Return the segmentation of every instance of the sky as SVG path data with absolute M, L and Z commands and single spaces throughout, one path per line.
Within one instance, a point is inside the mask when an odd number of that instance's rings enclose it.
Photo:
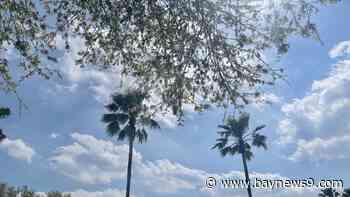
M 16 186 L 27 185 L 41 192 L 56 190 L 71 192 L 74 196 L 101 197 L 124 196 L 128 145 L 108 137 L 100 120 L 108 97 L 119 85 L 113 73 L 105 73 L 94 70 L 81 70 L 73 66 L 73 56 L 62 54 L 61 69 L 65 79 L 49 81 L 35 78 L 23 83 L 18 91 L 28 109 L 19 110 L 17 100 L 11 95 L 1 95 L 1 105 L 10 106 L 14 113 L 8 118 L 0 122 L 8 137 L 0 146 L 0 181 Z M 285 70 L 288 77 L 286 81 L 281 81 L 265 95 L 273 104 L 251 105 L 248 109 L 251 114 L 251 126 L 266 124 L 263 132 L 268 138 L 268 150 L 255 150 L 255 157 L 248 165 L 252 178 L 257 177 L 271 179 L 302 179 L 311 177 L 316 180 L 327 179 L 342 179 L 346 187 L 350 187 L 350 125 L 349 121 L 350 115 L 350 28 L 348 24 L 350 2 L 344 2 L 324 8 L 315 16 L 323 44 L 314 40 L 292 37 L 290 50 L 279 62 Z M 173 117 L 160 117 L 162 129 L 158 131 L 149 131 L 149 141 L 144 144 L 137 144 L 134 149 L 132 193 L 135 197 L 154 196 L 178 197 L 183 196 L 246 196 L 245 190 L 216 188 L 212 190 L 205 189 L 205 181 L 207 177 L 226 178 L 243 178 L 242 163 L 239 156 L 222 158 L 218 152 L 209 148 L 215 143 L 217 126 L 222 123 L 223 111 L 212 109 L 207 112 L 199 114 L 188 110 L 184 126 L 180 127 L 176 125 Z M 317 196 L 318 189 L 313 188 L 302 189 L 252 190 L 260 196 Z M 79 50 L 80 42 L 76 41 L 72 50 Z

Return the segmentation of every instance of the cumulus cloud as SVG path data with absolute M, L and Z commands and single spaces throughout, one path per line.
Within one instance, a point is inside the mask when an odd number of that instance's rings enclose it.
M 260 111 L 264 110 L 265 107 L 269 104 L 281 104 L 283 99 L 280 97 L 272 93 L 266 93 L 262 94 L 257 98 L 253 99 L 252 106 Z
M 350 41 L 344 41 L 337 44 L 337 45 L 330 50 L 329 55 L 332 58 L 340 57 L 345 56 L 350 54 Z
M 344 140 L 350 133 L 350 124 L 349 120 L 350 108 L 350 60 L 343 60 L 334 65 L 326 78 L 313 82 L 311 90 L 308 95 L 300 99 L 295 99 L 291 102 L 283 105 L 282 110 L 284 117 L 279 123 L 279 127 L 278 132 L 279 136 L 278 143 L 285 145 L 295 145 L 295 152 L 289 158 L 293 160 L 307 159 L 316 160 L 320 159 L 325 160 L 344 158 L 344 154 L 350 154 L 349 149 L 343 150 L 343 143 L 336 143 Z
M 50 164 L 59 172 L 77 181 L 89 184 L 104 183 L 110 183 L 114 180 L 121 179 L 126 177 L 125 171 L 127 163 L 128 149 L 126 145 L 117 146 L 109 141 L 99 140 L 92 136 L 88 135 L 83 135 L 78 133 L 74 133 L 70 136 L 76 141 L 72 145 L 63 146 L 58 148 L 50 159 Z M 141 156 L 139 153 L 135 152 L 133 159 L 135 165 L 140 162 Z
M 100 140 L 90 135 L 85 135 L 73 132 L 72 137 L 75 143 L 60 147 L 55 151 L 53 156 L 49 159 L 52 167 L 62 174 L 70 178 L 83 183 L 92 184 L 97 184 L 110 183 L 113 181 L 125 181 L 127 164 L 128 148 L 126 145 L 116 145 L 109 141 L 104 140 Z M 236 196 L 245 195 L 245 189 L 224 189 L 220 187 L 213 190 L 209 190 L 205 188 L 205 181 L 207 177 L 216 177 L 218 180 L 226 178 L 235 179 L 244 179 L 244 173 L 240 171 L 232 171 L 220 174 L 216 173 L 212 173 L 202 170 L 188 167 L 176 162 L 169 161 L 168 159 L 164 159 L 153 161 L 145 161 L 140 153 L 134 150 L 133 165 L 133 181 L 143 193 L 153 193 L 168 194 L 192 192 L 201 193 L 202 196 Z M 251 178 L 261 178 L 277 180 L 284 179 L 288 179 L 277 174 L 251 172 Z M 262 196 L 270 196 L 269 194 L 286 193 L 291 194 L 307 192 L 308 190 L 303 191 L 295 190 L 278 190 L 274 191 L 261 190 L 257 191 Z M 107 190 L 108 192 L 99 192 L 90 194 L 93 196 L 103 196 L 113 194 L 113 190 Z M 82 194 L 87 191 L 80 191 Z M 116 192 L 117 196 L 120 193 Z
M 34 149 L 29 145 L 25 143 L 22 139 L 10 140 L 12 139 L 4 139 L 0 144 L 0 149 L 5 152 L 10 156 L 16 159 L 25 161 L 31 164 L 32 158 L 36 153 Z
M 109 101 L 110 95 L 116 91 L 124 91 L 128 86 L 132 87 L 134 80 L 132 77 L 127 77 L 121 74 L 120 68 L 116 68 L 104 71 L 99 70 L 93 67 L 81 68 L 76 65 L 75 61 L 78 57 L 78 52 L 84 47 L 84 43 L 81 39 L 77 38 L 72 40 L 71 48 L 71 52 L 65 54 L 60 58 L 62 61 L 61 71 L 65 77 L 71 85 L 66 86 L 65 90 L 70 91 L 75 91 L 79 87 L 86 87 L 93 91 L 96 100 L 102 103 Z M 64 47 L 64 41 L 60 39 L 58 41 L 60 49 Z
M 335 137 L 327 139 L 316 138 L 310 141 L 302 140 L 298 140 L 298 146 L 296 152 L 291 155 L 289 159 L 294 160 L 313 159 L 320 160 L 349 159 L 350 155 L 348 150 L 350 150 L 350 135 L 339 137 Z

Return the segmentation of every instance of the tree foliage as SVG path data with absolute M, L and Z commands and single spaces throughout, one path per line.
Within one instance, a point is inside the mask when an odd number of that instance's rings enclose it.
M 56 35 L 54 31 L 50 32 L 47 17 L 44 11 L 42 2 L 31 0 L 1 0 L 0 3 L 0 90 L 7 91 L 15 91 L 16 88 L 19 82 L 35 74 L 48 78 L 56 71 L 44 63 L 46 59 L 56 62 L 57 60 L 52 56 L 52 52 L 55 48 L 55 44 L 54 42 Z M 11 56 L 15 57 L 12 63 L 10 60 Z M 51 63 L 49 61 L 45 63 Z
M 6 196 L 7 197 L 19 197 L 17 196 L 26 197 L 44 197 L 44 196 L 37 193 L 32 189 L 27 186 L 19 187 L 8 186 L 7 184 L 1 183 L 0 184 L 0 196 L 2 197 Z M 46 193 L 46 197 L 69 197 L 72 196 L 68 193 L 64 193 L 57 191 L 51 191 Z
M 210 103 L 225 107 L 232 104 L 238 107 L 244 106 L 252 97 L 259 96 L 262 91 L 260 87 L 266 84 L 272 84 L 283 75 L 281 70 L 270 65 L 264 58 L 264 51 L 275 48 L 278 53 L 284 54 L 289 49 L 288 36 L 295 35 L 319 39 L 312 16 L 317 12 L 319 5 L 333 3 L 340 0 L 317 0 L 313 1 L 297 0 L 290 1 L 230 0 L 118 0 L 1 0 L 0 8 L 0 89 L 13 92 L 19 82 L 35 74 L 48 78 L 56 71 L 45 60 L 56 62 L 55 54 L 57 34 L 65 39 L 65 49 L 70 50 L 70 38 L 77 36 L 85 41 L 77 61 L 80 66 L 98 65 L 100 69 L 120 68 L 123 74 L 131 75 L 135 77 L 139 86 L 157 96 L 159 102 L 155 105 L 162 109 L 172 109 L 173 113 L 182 117 L 184 104 L 194 104 L 196 110 L 203 110 Z M 8 50 L 15 58 L 17 64 L 12 66 L 8 54 Z
M 251 98 L 259 95 L 263 91 L 259 88 L 266 84 L 273 84 L 277 78 L 282 77 L 282 70 L 271 66 L 264 58 L 265 50 L 276 49 L 279 54 L 287 53 L 289 46 L 288 37 L 292 35 L 299 35 L 319 40 L 316 26 L 312 21 L 312 17 L 318 10 L 318 6 L 322 4 L 336 2 L 337 0 L 306 1 L 302 0 L 286 1 L 258 1 L 246 0 L 179 0 L 175 1 L 171 0 L 100 0 L 82 1 L 59 0 L 54 2 L 49 11 L 54 14 L 57 20 L 57 28 L 61 34 L 77 35 L 85 40 L 85 45 L 80 52 L 77 64 L 83 66 L 98 65 L 100 69 L 121 68 L 123 74 L 131 75 L 138 79 L 138 85 L 158 96 L 161 108 L 172 109 L 173 113 L 181 117 L 183 113 L 183 107 L 185 103 L 194 104 L 196 109 L 201 109 L 209 103 L 225 106 L 232 104 L 238 107 L 243 106 L 248 103 Z

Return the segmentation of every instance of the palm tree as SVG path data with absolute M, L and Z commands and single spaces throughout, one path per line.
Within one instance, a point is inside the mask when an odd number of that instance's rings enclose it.
M 250 180 L 248 171 L 247 162 L 251 160 L 253 156 L 252 150 L 251 146 L 262 147 L 266 150 L 267 149 L 266 140 L 266 136 L 260 134 L 257 132 L 265 127 L 265 125 L 258 126 L 253 130 L 249 132 L 249 114 L 243 112 L 236 120 L 234 116 L 229 116 L 226 120 L 226 124 L 217 126 L 224 130 L 217 132 L 221 137 L 217 139 L 217 143 L 211 148 L 213 149 L 217 148 L 220 152 L 223 157 L 224 157 L 228 154 L 232 155 L 241 154 L 245 175 L 246 181 L 248 185 L 247 190 L 249 197 L 252 197 L 252 193 L 250 184 Z
M 112 102 L 105 106 L 108 112 L 102 116 L 102 121 L 107 124 L 106 126 L 106 131 L 111 137 L 116 136 L 118 141 L 128 140 L 129 146 L 129 150 L 128 161 L 127 174 L 126 197 L 129 197 L 130 193 L 131 173 L 133 150 L 133 144 L 136 139 L 140 144 L 146 141 L 148 136 L 145 127 L 153 129 L 159 129 L 160 127 L 158 123 L 153 119 L 152 119 L 150 114 L 147 114 L 147 109 L 143 102 L 147 97 L 146 94 L 139 91 L 132 91 L 125 94 L 121 94 L 117 93 L 112 96 Z
M 324 188 L 326 189 L 322 189 L 321 191 L 322 192 L 317 195 L 320 197 L 339 197 L 341 196 L 339 192 L 336 191 L 332 188 Z

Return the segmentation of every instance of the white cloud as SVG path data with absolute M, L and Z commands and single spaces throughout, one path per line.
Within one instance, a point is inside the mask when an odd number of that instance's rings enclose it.
M 252 106 L 261 111 L 269 104 L 281 104 L 283 99 L 280 97 L 272 93 L 263 93 L 265 94 L 261 94 L 258 98 L 254 98 L 252 102 Z
M 126 145 L 116 146 L 112 142 L 97 139 L 92 136 L 73 133 L 72 138 L 76 141 L 73 144 L 66 146 L 59 147 L 55 152 L 54 156 L 49 159 L 52 166 L 61 173 L 77 181 L 90 184 L 103 183 L 110 183 L 114 180 L 122 179 L 126 176 L 125 169 L 127 164 L 128 148 Z M 140 163 L 141 155 L 137 151 L 134 155 L 133 160 L 134 164 Z
M 60 173 L 75 180 L 83 183 L 92 184 L 110 183 L 113 181 L 124 181 L 127 162 L 128 149 L 126 145 L 116 145 L 109 141 L 99 140 L 90 135 L 85 135 L 73 132 L 72 137 L 75 142 L 72 144 L 58 148 L 50 159 L 52 166 Z M 138 191 L 144 191 L 141 193 L 156 193 L 167 194 L 192 192 L 201 193 L 202 196 L 246 196 L 245 189 L 224 189 L 218 186 L 218 189 L 208 190 L 205 187 L 205 181 L 208 176 L 215 177 L 219 180 L 224 178 L 237 179 L 244 179 L 244 173 L 240 171 L 231 171 L 223 174 L 213 173 L 198 169 L 190 168 L 178 163 L 164 159 L 153 161 L 144 161 L 140 153 L 134 150 L 133 165 L 133 183 L 138 186 Z M 276 193 L 275 196 L 282 193 L 294 194 L 297 192 L 304 193 L 309 190 L 280 190 L 274 191 L 262 190 L 256 191 L 262 196 Z M 288 179 L 277 174 L 251 172 L 251 179 L 257 178 L 276 179 Z M 112 195 L 114 191 L 102 192 L 90 193 L 93 197 L 96 196 Z M 79 195 L 84 194 L 85 191 L 80 191 Z M 116 195 L 120 195 L 117 190 Z
M 188 168 L 180 164 L 164 159 L 165 160 L 158 160 L 153 162 L 149 162 L 143 163 L 139 166 L 137 170 L 138 176 L 143 177 L 142 183 L 146 186 L 150 188 L 155 192 L 162 193 L 174 193 L 180 190 L 193 190 L 197 189 L 203 185 L 203 180 L 209 175 L 204 171 L 193 169 Z
M 65 54 L 62 58 L 62 65 L 61 70 L 66 78 L 72 85 L 67 87 L 73 87 L 75 91 L 78 86 L 88 87 L 89 89 L 93 91 L 96 100 L 102 103 L 108 102 L 111 94 L 118 90 L 118 91 L 122 91 L 133 84 L 133 78 L 129 77 L 122 76 L 120 69 L 121 68 L 117 68 L 109 70 L 101 71 L 96 68 L 91 67 L 85 68 L 81 68 L 76 65 L 75 61 L 78 57 L 78 52 L 85 46 L 82 40 L 77 38 L 77 39 L 72 40 L 71 48 L 71 52 Z M 61 39 L 57 41 L 62 45 L 64 43 Z M 121 88 L 123 84 L 123 90 Z M 71 88 L 67 90 L 71 90 Z
M 59 134 L 58 134 L 54 132 L 50 134 L 50 138 L 55 139 L 59 137 L 61 135 Z
M 296 152 L 290 156 L 290 159 L 295 160 L 305 159 L 314 160 L 322 159 L 323 160 L 338 159 L 343 158 L 342 143 L 334 143 L 338 140 L 350 134 L 350 122 L 348 121 L 350 117 L 350 60 L 343 60 L 334 65 L 328 77 L 318 81 L 314 81 L 310 93 L 301 99 L 296 99 L 289 103 L 282 105 L 282 111 L 285 117 L 280 121 L 278 133 L 279 135 L 278 143 L 285 144 L 294 145 Z M 325 155 L 320 154 L 324 151 Z M 326 151 L 326 147 L 330 149 Z
M 345 56 L 350 54 L 350 41 L 344 41 L 337 44 L 337 45 L 330 50 L 329 55 L 332 58 L 340 57 Z
M 345 159 L 350 159 L 350 135 L 339 137 L 335 137 L 327 139 L 316 138 L 310 141 L 300 140 L 298 142 L 298 147 L 295 153 L 289 157 L 290 159 L 295 161 L 299 160 L 308 159 L 324 160 Z
M 10 140 L 12 139 L 4 139 L 0 144 L 0 149 L 7 153 L 10 156 L 14 158 L 19 160 L 23 160 L 31 164 L 32 158 L 36 153 L 32 147 L 24 142 L 22 139 Z

